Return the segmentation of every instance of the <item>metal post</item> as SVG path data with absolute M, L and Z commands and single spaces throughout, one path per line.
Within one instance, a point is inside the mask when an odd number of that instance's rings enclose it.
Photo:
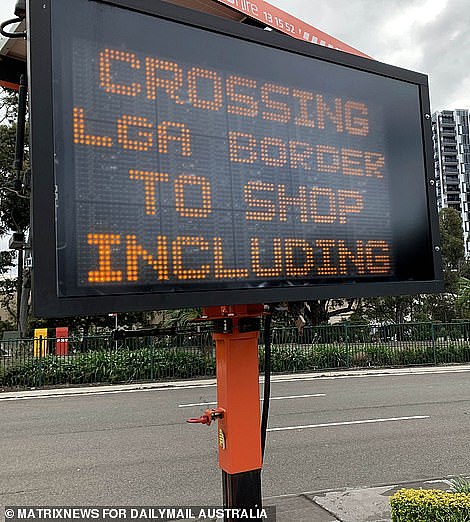
M 261 470 L 255 470 L 232 475 L 222 470 L 224 508 L 235 508 L 246 509 L 262 507 L 261 488 Z M 229 517 L 225 520 L 231 520 Z
M 154 375 L 154 345 L 153 338 L 150 338 L 150 337 L 146 339 L 150 339 L 150 377 L 151 381 L 153 381 L 155 376 Z
M 110 317 L 114 317 L 114 328 L 115 332 L 117 332 L 118 326 L 118 314 L 116 313 L 109 313 L 108 316 Z M 115 350 L 119 349 L 118 348 L 118 341 L 116 337 L 115 339 Z
M 17 329 L 21 336 L 22 334 L 22 326 L 20 321 L 21 309 L 21 296 L 23 289 L 23 280 L 24 260 L 24 256 L 23 249 L 18 249 L 17 284 L 17 289 L 16 296 L 17 294 L 16 300 L 17 298 L 16 307 L 16 317 Z
M 42 366 L 43 346 L 43 338 L 41 335 L 39 338 L 39 368 L 38 383 L 38 387 L 42 387 Z
M 261 442 L 261 425 L 259 383 L 258 345 L 260 326 L 260 318 L 263 313 L 263 305 L 237 305 L 222 307 L 213 307 L 204 309 L 205 318 L 213 321 L 214 329 L 213 337 L 216 343 L 217 398 L 218 404 L 217 410 L 208 411 L 200 419 L 191 419 L 190 422 L 200 422 L 206 424 L 217 418 L 217 438 L 219 454 L 219 465 L 222 470 L 224 508 L 232 509 L 254 509 L 262 507 L 261 481 L 262 455 Z
M 437 365 L 436 343 L 435 334 L 434 323 L 432 321 L 431 326 L 432 343 L 433 351 L 434 365 Z
M 18 107 L 16 133 L 15 154 L 15 159 L 13 167 L 16 173 L 16 178 L 14 184 L 14 189 L 17 193 L 19 197 L 23 197 L 23 184 L 21 178 L 21 173 L 23 168 L 24 154 L 25 132 L 27 101 L 27 84 L 25 76 L 21 74 L 20 81 L 18 99 Z M 23 244 L 18 250 L 18 264 L 17 271 L 18 275 L 17 282 L 16 321 L 18 332 L 22 330 L 20 322 L 21 306 L 21 295 L 23 288 Z M 17 230 L 17 232 L 23 232 L 23 230 Z
M 218 422 L 219 464 L 223 472 L 224 508 L 252 508 L 261 507 L 261 467 L 262 463 L 261 450 L 259 379 L 258 364 L 258 331 L 243 333 L 236 327 L 230 332 L 213 334 L 216 344 L 217 390 L 218 406 L 228 412 Z

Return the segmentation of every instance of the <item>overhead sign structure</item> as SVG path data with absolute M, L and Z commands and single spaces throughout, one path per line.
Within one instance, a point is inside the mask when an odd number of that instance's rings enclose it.
M 251 27 L 243 26 L 152 0 L 93 1 L 89 0 L 52 0 L 46 3 L 31 1 L 29 21 L 33 187 L 33 302 L 36 315 L 53 316 L 181 307 L 427 292 L 441 289 L 431 151 L 431 129 L 426 76 Z
M 215 0 L 247 15 L 249 17 L 257 20 L 268 26 L 276 29 L 292 37 L 312 43 L 336 49 L 368 58 L 369 56 L 343 42 L 278 8 L 263 0 Z

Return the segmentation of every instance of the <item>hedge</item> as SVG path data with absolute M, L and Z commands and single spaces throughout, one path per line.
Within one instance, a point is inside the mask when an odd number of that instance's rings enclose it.
M 465 345 L 427 346 L 407 346 L 400 349 L 380 344 L 367 344 L 359 346 L 331 345 L 306 345 L 285 344 L 272 346 L 272 371 L 278 372 L 312 371 L 318 369 L 394 366 L 404 366 L 449 363 L 463 363 L 470 362 L 470 347 Z M 264 348 L 260 346 L 260 367 L 263 371 L 264 355 Z
M 439 490 L 430 490 L 402 489 L 390 497 L 391 513 L 391 518 L 392 522 L 470 522 L 470 494 L 464 493 L 451 493 Z
M 211 356 L 200 353 L 180 350 L 153 350 L 149 348 L 137 350 L 97 351 L 77 355 L 70 357 L 56 357 L 52 355 L 37 359 L 32 359 L 22 364 L 8 368 L 0 379 L 0 384 L 6 387 L 23 386 L 37 386 L 61 384 L 114 383 L 153 379 L 198 377 L 215 375 L 215 361 Z
M 137 342 L 127 347 L 115 349 L 107 345 L 98 346 L 92 351 L 76 353 L 72 355 L 55 357 L 51 355 L 41 358 L 33 358 L 31 354 L 16 360 L 12 359 L 7 366 L 0 367 L 0 386 L 7 387 L 23 386 L 27 387 L 66 384 L 112 383 L 173 378 L 177 379 L 215 376 L 215 360 L 212 347 L 163 347 L 160 342 L 156 345 L 143 347 Z M 272 345 L 272 371 L 277 373 L 311 371 L 328 369 L 395 366 L 470 362 L 470 346 L 447 343 L 445 347 L 429 345 L 393 347 L 381 344 L 346 345 L 342 344 L 293 344 L 286 343 Z M 264 346 L 259 346 L 260 371 L 264 371 Z

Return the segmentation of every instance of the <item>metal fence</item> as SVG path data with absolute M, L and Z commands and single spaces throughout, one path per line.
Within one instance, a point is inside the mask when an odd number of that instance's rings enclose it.
M 183 330 L 174 335 L 137 338 L 115 341 L 109 335 L 62 339 L 44 338 L 0 341 L 0 389 L 103 383 L 114 383 L 207 377 L 215 375 L 215 348 L 210 331 L 200 328 Z M 349 368 L 424 365 L 433 365 L 470 362 L 470 322 L 445 323 L 410 323 L 382 326 L 343 324 L 304 328 L 301 334 L 295 327 L 274 328 L 272 335 L 272 368 L 274 372 L 294 372 Z M 263 371 L 263 331 L 260 338 L 260 370 Z

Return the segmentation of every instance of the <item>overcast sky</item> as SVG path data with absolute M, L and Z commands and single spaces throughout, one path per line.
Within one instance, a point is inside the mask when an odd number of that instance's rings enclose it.
M 459 108 L 470 108 L 470 0 L 330 0 L 321 2 L 308 0 L 270 0 L 270 3 L 290 13 L 380 61 L 429 74 L 432 110 Z
M 430 76 L 430 83 L 432 110 L 459 108 L 470 108 L 470 0 L 325 0 L 320 2 L 316 0 L 268 0 L 273 4 L 380 61 L 425 73 Z M 13 16 L 15 0 L 0 0 L 0 21 Z

